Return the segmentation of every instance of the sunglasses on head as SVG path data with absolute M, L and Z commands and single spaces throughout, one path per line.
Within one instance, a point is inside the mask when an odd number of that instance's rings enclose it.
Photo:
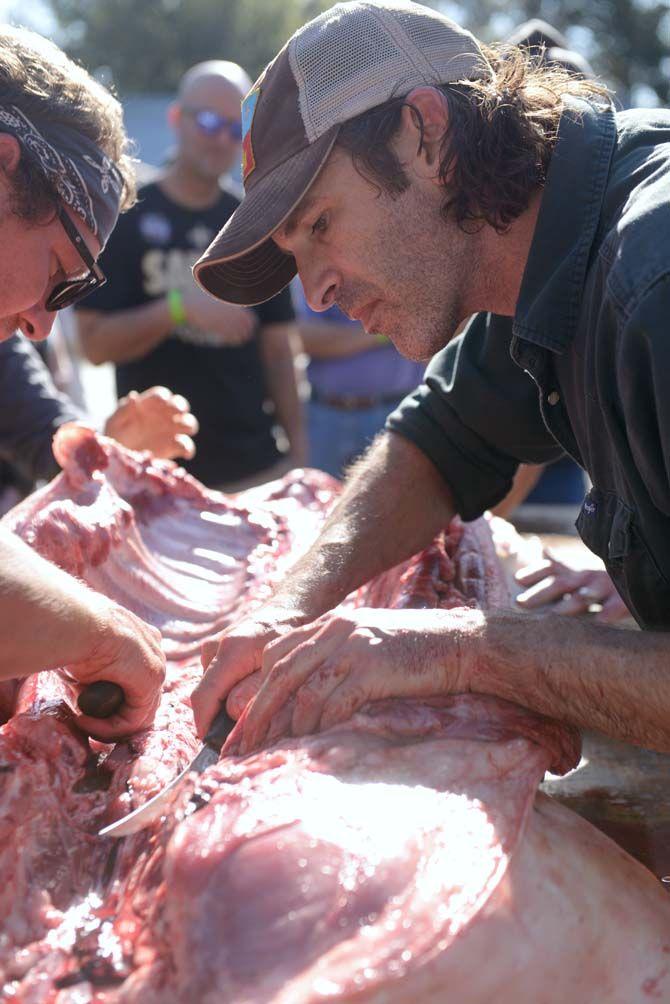
M 104 274 L 93 258 L 82 236 L 74 225 L 65 211 L 59 207 L 58 214 L 59 220 L 70 241 L 77 251 L 82 261 L 89 270 L 88 275 L 79 279 L 65 280 L 55 285 L 45 302 L 45 310 L 56 311 L 72 305 L 87 295 L 94 289 L 104 285 L 106 281 Z
M 199 130 L 206 135 L 213 136 L 226 130 L 234 141 L 242 141 L 242 128 L 240 120 L 236 118 L 229 118 L 207 108 L 202 109 L 184 108 L 182 110 L 193 118 Z

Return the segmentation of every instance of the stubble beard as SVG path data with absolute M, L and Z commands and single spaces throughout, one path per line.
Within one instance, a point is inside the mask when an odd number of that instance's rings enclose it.
M 411 360 L 422 362 L 429 359 L 452 339 L 467 316 L 465 297 L 472 270 L 475 266 L 472 239 L 462 232 L 455 222 L 443 218 L 439 212 L 439 202 L 429 202 L 411 186 L 401 197 L 391 201 L 389 215 L 378 243 L 378 247 L 385 247 L 390 253 L 380 261 L 383 288 L 396 290 L 396 324 L 391 316 L 392 310 L 387 306 L 382 333 L 390 338 L 400 353 Z

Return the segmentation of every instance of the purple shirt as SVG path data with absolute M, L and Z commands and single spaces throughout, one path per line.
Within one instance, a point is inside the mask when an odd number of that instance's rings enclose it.
M 408 360 L 401 356 L 391 343 L 381 344 L 379 348 L 369 349 L 348 356 L 329 359 L 314 359 L 310 361 L 307 372 L 311 388 L 318 394 L 349 394 L 363 396 L 401 397 L 416 387 L 422 381 L 425 365 Z M 316 313 L 306 304 L 301 284 L 295 283 L 292 288 L 297 317 L 307 319 L 311 322 L 336 323 L 358 326 L 358 322 L 349 320 L 336 305 L 324 312 Z

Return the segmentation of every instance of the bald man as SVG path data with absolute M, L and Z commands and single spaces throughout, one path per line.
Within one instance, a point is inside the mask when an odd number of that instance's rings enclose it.
M 190 268 L 238 205 L 238 200 L 221 186 L 220 179 L 239 159 L 241 147 L 240 103 L 251 82 L 239 65 L 224 61 L 210 61 L 193 66 L 185 75 L 168 114 L 176 143 L 175 157 L 157 179 L 140 190 L 138 204 L 121 219 L 100 261 L 108 283 L 82 302 L 78 317 L 83 352 L 92 363 L 114 362 L 119 397 L 162 383 L 188 399 L 200 425 L 196 456 L 184 466 L 209 487 L 234 490 L 269 480 L 305 462 L 305 447 L 296 381 L 293 314 L 288 290 L 259 307 L 244 308 L 221 303 L 196 288 Z M 275 426 L 284 429 L 283 453 L 274 437 Z

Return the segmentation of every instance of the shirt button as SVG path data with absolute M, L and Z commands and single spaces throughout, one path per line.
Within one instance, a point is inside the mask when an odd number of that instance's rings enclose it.
M 547 399 L 549 405 L 553 406 L 557 404 L 560 400 L 560 396 L 558 392 L 554 390 L 548 394 Z

